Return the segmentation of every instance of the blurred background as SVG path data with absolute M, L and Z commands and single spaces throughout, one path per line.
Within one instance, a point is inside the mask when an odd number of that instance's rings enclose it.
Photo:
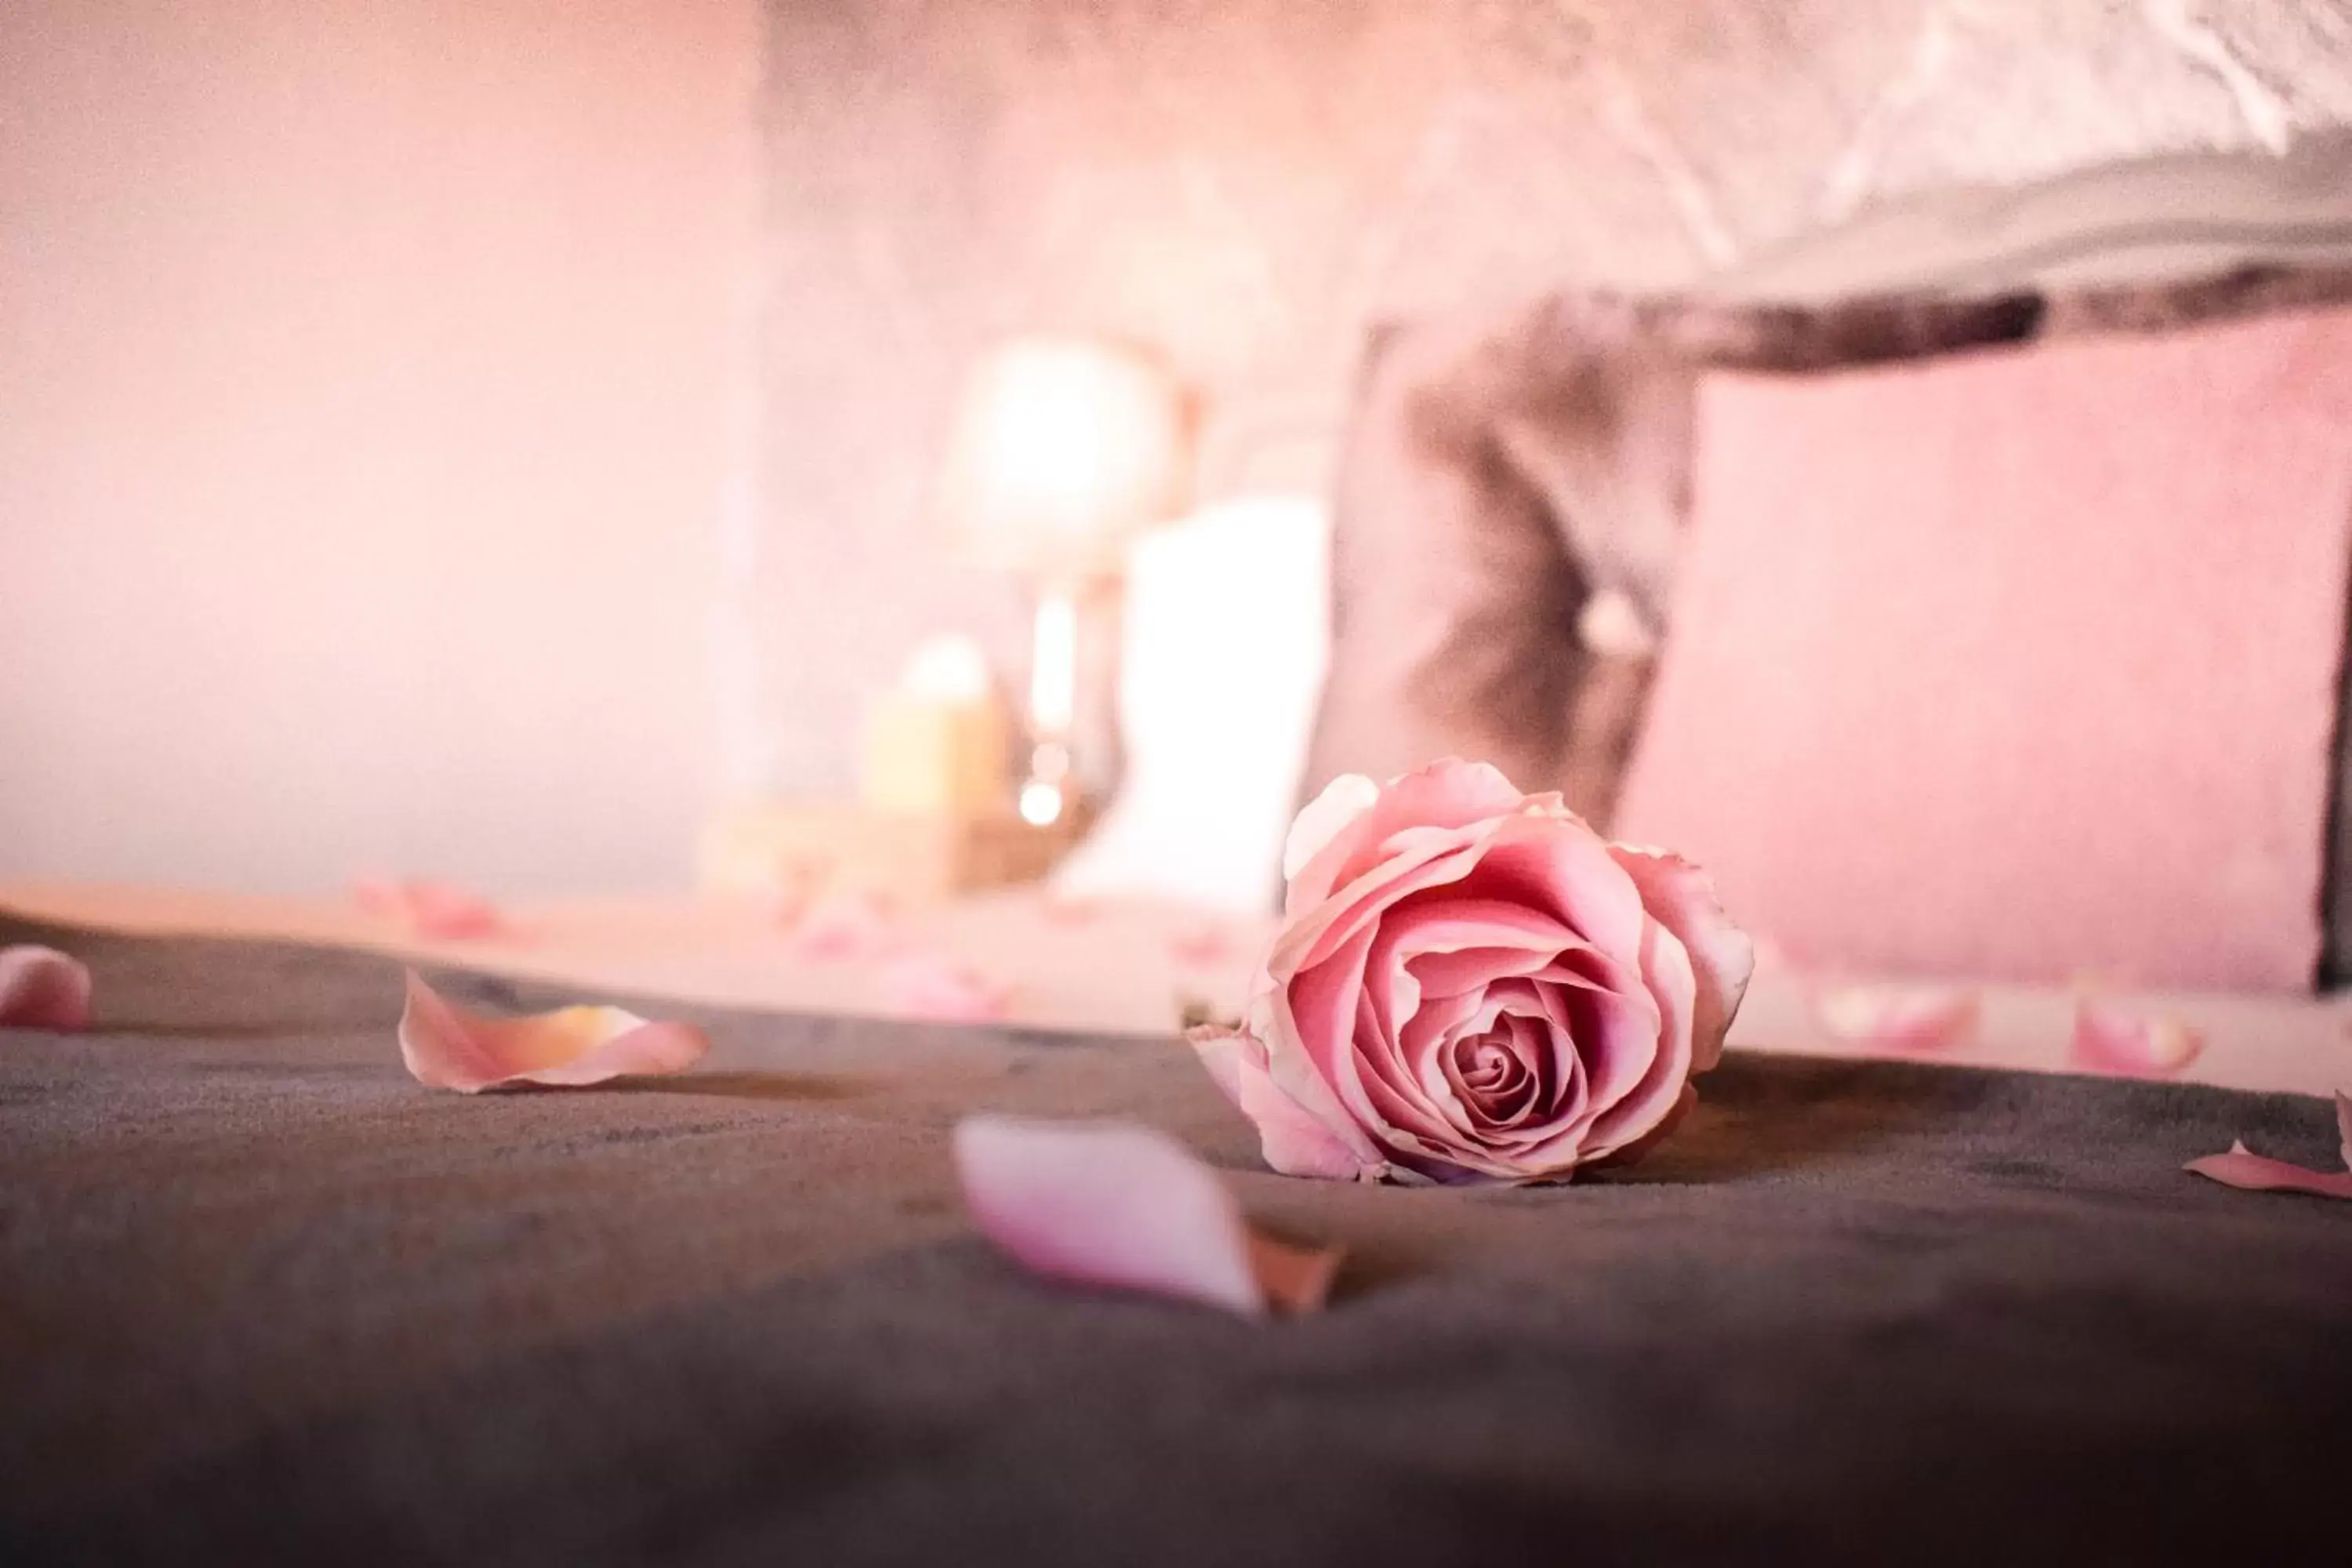
M 2063 309 L 2106 332 L 2245 321 L 2255 294 L 2324 313 L 2351 243 L 2352 12 L 2298 0 L 1910 0 L 1875 6 L 1561 0 L 22 0 L 0 10 L 0 876 L 328 894 L 367 871 L 444 877 L 508 896 L 800 886 L 851 875 L 931 892 L 1055 874 L 1073 894 L 1140 892 L 1264 908 L 1289 809 L 1328 773 L 1469 751 L 1605 816 L 1645 711 L 1687 509 L 1692 380 L 1705 370 L 1810 373 L 2041 339 Z M 2292 865 L 2262 887 L 2309 907 L 2325 872 L 2344 577 L 2338 517 L 2306 541 L 2321 585 L 2245 679 L 2308 699 L 2256 739 L 2299 735 L 2298 786 L 2245 830 Z M 1667 411 L 1592 387 L 1600 358 L 1676 387 Z M 2326 521 L 2330 418 L 2294 416 L 2323 434 L 2293 513 Z M 1458 632 L 1378 632 L 1454 605 Z M 1496 611 L 1496 574 L 1540 597 Z M 1530 615 L 1570 653 L 1522 647 Z

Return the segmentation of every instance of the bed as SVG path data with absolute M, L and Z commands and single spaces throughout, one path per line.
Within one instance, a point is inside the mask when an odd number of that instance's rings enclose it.
M 10 918 L 0 933 L 82 952 L 103 999 L 94 1034 L 11 1037 L 0 1061 L 0 1550 L 12 1561 L 1300 1563 L 1361 1559 L 1941 1561 L 2319 1560 L 2339 1550 L 2352 1214 L 2317 1199 L 2227 1191 L 2178 1169 L 2232 1141 L 2324 1164 L 2333 1138 L 2323 1103 L 2298 1094 L 1736 1049 L 1683 1135 L 1636 1171 L 1561 1188 L 1379 1190 L 1267 1175 L 1248 1132 L 1171 1038 L 666 1005 L 709 1027 L 717 1048 L 696 1073 L 598 1091 L 456 1097 L 420 1089 L 393 1049 L 399 962 L 351 947 L 63 928 Z M 984 1246 L 961 1214 L 944 1152 L 950 1125 L 971 1109 L 1141 1119 L 1202 1150 L 1275 1228 L 1349 1247 L 1337 1302 L 1321 1316 L 1273 1324 L 1042 1286 Z M 546 1005 L 576 993 L 543 983 L 436 967 L 452 999 L 492 1012 Z

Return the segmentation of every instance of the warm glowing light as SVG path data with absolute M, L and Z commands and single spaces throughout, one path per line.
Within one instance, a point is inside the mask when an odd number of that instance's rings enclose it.
M 1040 737 L 1065 735 L 1072 723 L 1076 704 L 1076 613 L 1074 600 L 1066 594 L 1050 592 L 1042 596 L 1036 609 L 1030 689 L 1030 719 Z
M 1049 826 L 1060 817 L 1063 808 L 1063 791 L 1059 785 L 1033 780 L 1024 785 L 1019 795 L 1019 811 L 1024 820 L 1035 826 Z
M 1179 390 L 1154 360 L 1115 344 L 1084 338 L 1034 337 L 1013 340 L 984 357 L 970 377 L 943 466 L 940 503 L 966 548 L 990 564 L 1067 582 L 1115 569 L 1127 536 L 1179 510 L 1183 490 L 1184 430 Z
M 931 637 L 919 645 L 909 659 L 900 681 L 900 690 L 908 696 L 940 704 L 968 705 L 985 701 L 991 691 L 991 677 L 986 655 L 975 640 L 966 636 L 949 635 Z

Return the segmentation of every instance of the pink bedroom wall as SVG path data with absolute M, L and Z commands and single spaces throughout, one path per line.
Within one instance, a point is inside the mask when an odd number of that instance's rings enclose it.
M 681 884 L 715 762 L 709 622 L 718 527 L 748 390 L 745 303 L 756 185 L 751 108 L 760 39 L 754 0 L 36 0 L 0 7 L 0 878 L 115 879 L 289 890 L 331 889 L 359 868 L 434 871 L 514 892 Z

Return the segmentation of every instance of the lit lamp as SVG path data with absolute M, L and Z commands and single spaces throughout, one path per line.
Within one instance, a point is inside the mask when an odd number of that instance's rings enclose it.
M 1028 763 L 1017 796 L 1021 816 L 1038 827 L 1062 821 L 1080 799 L 1074 746 L 1084 703 L 1107 690 L 1108 637 L 1087 637 L 1081 612 L 1111 605 L 1129 537 L 1177 511 L 1185 487 L 1185 421 L 1181 392 L 1157 361 L 1135 351 L 1093 338 L 1041 337 L 1013 339 L 985 355 L 971 375 L 951 433 L 941 477 L 941 505 L 951 531 L 967 552 L 983 563 L 1029 577 L 1037 598 L 1027 710 Z

